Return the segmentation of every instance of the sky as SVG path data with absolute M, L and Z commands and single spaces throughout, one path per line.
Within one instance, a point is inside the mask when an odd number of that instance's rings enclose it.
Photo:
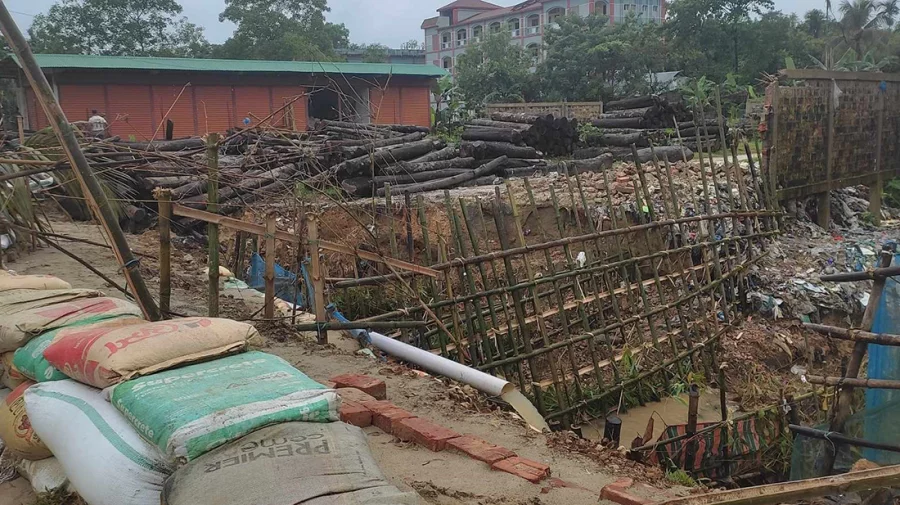
M 335 23 L 344 23 L 350 31 L 351 41 L 359 44 L 380 43 L 394 48 L 411 39 L 422 40 L 424 36 L 420 26 L 425 18 L 437 15 L 436 9 L 448 3 L 452 0 L 328 0 L 331 12 L 327 14 L 328 20 Z M 184 9 L 183 13 L 188 19 L 204 28 L 207 39 L 214 43 L 224 42 L 234 30 L 234 24 L 218 22 L 218 14 L 224 10 L 224 0 L 178 0 Z M 29 27 L 34 15 L 46 11 L 56 0 L 4 0 L 6 5 L 23 31 Z M 802 14 L 813 8 L 824 9 L 825 0 L 774 0 L 777 9 L 787 12 Z M 491 2 L 503 6 L 513 5 L 522 0 L 495 0 Z

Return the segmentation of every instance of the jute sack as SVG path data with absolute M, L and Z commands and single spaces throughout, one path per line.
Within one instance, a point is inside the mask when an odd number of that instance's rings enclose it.
M 182 467 L 166 480 L 162 496 L 162 505 L 229 504 L 280 505 L 329 505 L 333 504 L 374 505 L 413 505 L 417 503 L 416 493 L 404 493 L 389 484 L 378 467 L 368 447 L 365 434 L 359 428 L 343 423 L 295 423 L 276 425 L 259 430 L 231 443 L 215 449 Z
M 121 326 L 99 325 L 62 329 L 43 353 L 44 358 L 52 365 L 66 375 L 83 383 L 104 388 L 122 381 L 184 365 L 246 350 L 248 340 L 259 335 L 252 325 L 227 319 L 196 317 Z
M 47 275 L 0 275 L 0 292 L 18 289 L 45 290 L 62 290 L 71 289 L 72 287 L 69 283 L 53 276 Z
M 68 485 L 69 483 L 64 470 L 58 460 L 54 456 L 37 461 L 31 461 L 23 459 L 16 464 L 16 468 L 20 475 L 27 479 L 36 493 L 44 493 L 53 491 Z
M 16 388 L 20 385 L 28 380 L 28 377 L 20 372 L 16 367 L 14 363 L 14 353 L 9 352 L 0 354 L 0 385 L 11 390 Z
M 0 352 L 13 351 L 24 345 L 32 338 L 44 332 L 79 322 L 86 319 L 98 317 L 133 316 L 138 317 L 142 315 L 140 308 L 130 302 L 120 299 L 104 297 L 83 298 L 20 311 L 0 318 Z M 33 291 L 39 294 L 43 291 Z
M 314 381 L 279 357 L 261 352 L 248 352 L 212 361 L 188 366 L 126 381 L 111 388 L 111 401 L 146 439 L 151 441 L 169 457 L 182 462 L 196 458 L 214 448 L 232 441 L 265 426 L 292 421 L 323 422 L 337 421 L 340 399 L 336 392 Z
M 0 404 L 0 436 L 7 448 L 16 456 L 30 460 L 39 460 L 52 456 L 51 452 L 35 432 L 26 411 L 24 396 L 25 391 L 35 383 L 29 381 L 22 384 L 11 392 Z
M 173 469 L 157 449 L 143 439 L 120 413 L 104 399 L 101 391 L 70 380 L 37 384 L 26 391 L 25 399 L 28 412 L 36 432 L 40 434 L 62 466 L 74 490 L 90 505 L 158 505 L 163 482 Z
M 20 289 L 8 290 L 0 293 L 0 315 L 8 315 L 23 311 L 84 298 L 91 298 L 104 296 L 102 292 L 96 290 L 80 289 L 42 290 Z
M 68 326 L 45 332 L 31 340 L 22 347 L 16 350 L 14 354 L 13 365 L 18 372 L 36 382 L 45 382 L 68 379 L 69 377 L 50 364 L 43 356 L 44 351 L 48 348 L 61 331 L 76 328 L 107 327 L 117 327 L 145 323 L 143 319 L 132 316 L 125 316 L 108 318 L 102 316 L 88 318 Z

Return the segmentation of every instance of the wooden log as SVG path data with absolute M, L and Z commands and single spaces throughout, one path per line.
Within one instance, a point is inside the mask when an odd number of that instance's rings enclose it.
M 421 163 L 447 160 L 457 158 L 459 155 L 459 150 L 457 145 L 451 145 L 442 149 L 436 150 L 414 159 L 410 160 L 410 163 Z
M 152 190 L 154 188 L 163 188 L 167 189 L 176 188 L 192 182 L 198 181 L 196 176 L 168 176 L 166 177 L 148 177 L 144 178 L 148 190 Z
M 654 151 L 658 160 L 668 160 L 670 163 L 683 160 L 682 155 L 682 149 L 689 162 L 694 156 L 694 152 L 686 147 L 678 146 L 660 146 L 660 147 L 640 149 L 636 152 L 640 163 L 648 163 L 654 159 Z M 629 148 L 627 152 L 613 150 L 613 155 L 616 161 L 629 160 L 634 160 L 631 152 Z
M 638 117 L 633 118 L 607 118 L 595 119 L 591 121 L 592 125 L 599 128 L 627 128 L 640 129 L 645 127 L 645 122 L 644 118 Z
M 664 103 L 663 99 L 656 95 L 648 95 L 645 96 L 630 98 L 609 102 L 604 104 L 604 111 L 612 111 L 651 107 Z
M 464 157 L 473 157 L 480 160 L 489 159 L 493 159 L 502 156 L 509 158 L 516 158 L 533 159 L 539 157 L 537 151 L 531 147 L 522 147 L 507 143 L 478 141 L 472 142 L 465 141 L 460 144 L 460 154 Z
M 855 378 L 845 377 L 831 377 L 808 375 L 804 377 L 809 384 L 824 385 L 831 387 L 865 388 L 897 390 L 900 389 L 900 381 L 896 380 Z
M 509 158 L 504 164 L 504 168 L 518 168 L 536 166 L 543 166 L 547 164 L 546 160 L 540 159 L 515 159 Z
M 542 176 L 549 172 L 552 166 L 544 165 L 539 166 L 536 165 L 532 166 L 511 168 L 505 167 L 499 170 L 498 174 L 505 178 L 524 177 L 531 177 L 537 175 Z
M 382 125 L 393 131 L 401 133 L 414 133 L 419 132 L 427 134 L 431 132 L 431 128 L 414 125 L 392 124 L 388 125 Z
M 219 317 L 219 268 L 220 264 L 219 251 L 219 231 L 217 223 L 208 223 L 207 227 L 208 245 L 208 317 Z M 219 133 L 212 132 L 207 135 L 207 153 L 208 175 L 207 196 L 208 206 L 207 211 L 213 214 L 218 213 L 219 191 Z
M 465 174 L 462 174 L 447 178 L 431 181 L 401 186 L 391 189 L 398 194 L 417 193 L 436 190 L 456 187 L 466 182 L 485 176 L 492 174 L 502 167 L 507 158 L 504 155 L 482 166 Z M 378 190 L 378 196 L 384 196 L 384 189 Z
M 145 209 L 136 206 L 130 203 L 125 202 L 123 206 L 124 211 L 126 216 L 133 222 L 138 224 L 143 223 L 147 220 L 147 213 Z
M 359 123 L 324 119 L 320 119 L 315 122 L 315 127 L 318 129 L 322 129 L 330 127 L 334 127 L 358 130 L 366 130 L 385 131 L 390 129 L 383 125 L 378 125 L 367 123 Z
M 711 126 L 691 127 L 679 130 L 679 132 L 682 137 L 695 137 L 699 130 L 700 136 L 715 136 L 719 134 L 717 126 L 709 125 Z M 726 128 L 726 134 L 727 132 L 727 126 Z
M 373 178 L 362 177 L 347 179 L 341 181 L 341 186 L 343 190 L 352 196 L 361 198 L 372 196 L 373 192 L 373 186 L 377 190 L 389 184 L 393 187 L 410 184 L 417 183 L 446 178 L 467 173 L 473 170 L 469 169 L 449 168 L 451 169 L 437 170 L 405 175 L 383 176 L 377 176 Z
M 600 172 L 612 168 L 614 161 L 614 156 L 610 153 L 604 153 L 599 156 L 594 158 L 570 161 L 562 162 L 558 164 L 558 172 L 570 175 L 574 175 L 587 172 Z
M 326 134 L 337 136 L 343 139 L 346 137 L 353 139 L 372 140 L 377 140 L 390 138 L 400 136 L 389 130 L 360 129 L 352 128 L 346 128 L 333 126 L 329 126 L 325 131 Z
M 612 146 L 627 147 L 633 145 L 640 147 L 649 147 L 649 140 L 644 132 L 638 132 L 640 133 L 620 134 L 603 133 L 594 135 L 587 135 L 582 139 L 588 146 Z
M 494 128 L 515 129 L 522 131 L 530 129 L 532 125 L 520 123 L 499 121 L 495 121 L 487 119 L 474 119 L 469 121 L 470 125 Z
M 853 282 L 871 280 L 883 279 L 900 275 L 900 266 L 888 266 L 866 271 L 842 273 L 820 276 L 821 282 Z
M 382 175 L 397 175 L 408 174 L 455 168 L 475 168 L 479 164 L 475 158 L 457 158 L 455 159 L 420 163 L 404 162 L 399 163 L 385 167 L 381 171 Z
M 354 158 L 367 155 L 369 153 L 381 148 L 405 144 L 422 140 L 426 135 L 420 132 L 416 132 L 408 135 L 380 140 L 368 141 L 362 141 L 361 145 L 347 147 L 342 150 L 345 156 L 349 158 Z
M 610 150 L 608 148 L 598 147 L 591 147 L 589 148 L 584 148 L 575 150 L 573 154 L 573 158 L 577 160 L 595 158 L 601 155 L 606 153 L 610 153 Z
M 541 120 L 552 120 L 553 116 L 551 115 L 545 115 L 525 113 L 494 112 L 490 115 L 490 119 L 495 121 L 519 123 L 522 124 L 533 124 Z
M 491 186 L 497 184 L 500 179 L 495 175 L 481 177 L 471 180 L 459 185 L 458 187 L 470 187 L 487 186 Z
M 444 147 L 443 142 L 428 139 L 386 148 L 375 152 L 370 155 L 361 156 L 341 163 L 331 169 L 339 179 L 365 175 L 374 167 L 376 172 L 381 168 L 400 161 L 409 160 L 423 155 L 432 151 L 436 148 Z
M 892 346 L 900 346 L 900 335 L 886 334 L 880 334 L 854 329 L 848 329 L 825 325 L 810 323 L 803 323 L 803 327 L 834 338 L 858 342 L 864 342 L 870 344 L 874 344 Z
M 508 129 L 484 127 L 466 127 L 461 136 L 462 140 L 473 141 L 482 141 L 505 142 L 513 144 L 518 144 L 522 142 L 522 136 L 521 132 L 515 129 Z
M 136 150 L 149 151 L 171 152 L 196 149 L 204 147 L 206 142 L 201 138 L 197 137 L 170 141 L 165 141 L 161 140 L 150 142 L 113 142 L 114 145 Z
M 610 111 L 599 115 L 596 119 L 602 120 L 605 119 L 616 119 L 639 118 L 643 119 L 651 117 L 659 112 L 658 108 L 654 106 L 648 106 L 650 107 L 645 107 Z

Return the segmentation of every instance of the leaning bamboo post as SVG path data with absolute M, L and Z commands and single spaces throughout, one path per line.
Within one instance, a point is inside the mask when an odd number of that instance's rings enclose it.
M 720 138 L 722 144 L 723 156 L 726 168 L 729 164 L 728 155 L 727 154 L 728 146 L 725 135 L 723 110 L 721 104 L 719 85 L 714 87 L 715 92 L 714 96 L 716 105 L 717 122 Z M 737 163 L 736 157 L 733 161 Z
M 418 195 L 416 202 L 419 223 L 421 229 L 425 258 L 428 264 L 434 264 L 434 259 L 431 245 L 429 227 L 424 199 L 422 195 Z M 428 277 L 426 281 L 430 291 L 429 298 L 434 299 L 438 299 L 439 291 L 437 282 L 434 278 Z M 439 333 L 437 337 L 442 356 L 449 358 L 447 347 L 447 342 L 453 337 L 450 335 L 445 335 L 443 339 Z M 442 318 L 440 307 L 433 310 L 438 318 Z M 429 350 L 435 346 L 429 344 Z
M 16 117 L 17 123 L 18 135 L 20 146 L 24 146 L 25 142 L 24 123 L 23 116 L 19 115 Z
M 724 363 L 719 366 L 718 371 L 719 394 L 722 428 L 722 457 L 724 478 L 730 478 L 729 450 L 729 426 L 728 421 L 729 413 L 727 407 L 727 396 L 725 371 L 726 365 Z
M 10 49 L 14 52 L 20 65 L 51 125 L 73 169 L 73 173 L 78 180 L 87 203 L 93 214 L 100 222 L 113 244 L 113 251 L 126 279 L 128 286 L 134 294 L 145 318 L 151 321 L 156 321 L 160 319 L 159 309 L 141 274 L 138 260 L 130 247 L 114 211 L 96 176 L 81 149 L 72 127 L 60 106 L 44 73 L 38 64 L 25 38 L 16 25 L 4 3 L 0 1 L 0 28 Z
M 157 189 L 156 194 L 158 201 L 160 248 L 159 264 L 160 278 L 159 294 L 160 302 L 160 311 L 165 318 L 170 312 L 171 288 L 171 228 L 172 212 L 171 189 Z
M 388 219 L 390 249 L 392 257 L 397 258 L 399 257 L 395 228 L 393 206 L 391 191 L 391 184 L 385 184 L 385 199 L 386 215 Z
M 275 240 L 276 226 L 275 213 L 272 212 L 267 215 L 266 222 L 266 230 L 264 238 L 265 242 L 265 271 L 264 275 L 265 287 L 264 310 L 264 317 L 268 319 L 274 319 L 275 279 Z
M 462 222 L 465 226 L 471 247 L 474 255 L 480 255 L 480 250 L 477 236 L 470 218 L 468 209 L 463 199 L 460 197 L 458 201 L 462 217 Z M 493 300 L 490 295 L 483 295 L 486 301 L 492 328 L 499 328 L 498 317 Z M 485 354 L 485 358 L 488 363 L 492 362 L 494 352 L 491 343 L 490 335 L 486 332 L 483 338 L 482 345 L 482 350 Z M 482 286 L 487 290 L 489 286 L 489 282 L 484 262 L 477 263 L 477 268 L 482 280 Z M 475 283 L 471 276 L 469 276 L 470 282 Z M 480 305 L 480 301 L 476 300 L 476 304 Z
M 325 281 L 321 265 L 319 250 L 318 221 L 318 217 L 308 212 L 307 217 L 308 249 L 310 256 L 310 273 L 312 280 L 314 291 L 314 312 L 317 324 L 320 325 L 327 322 L 327 314 L 325 308 L 324 289 L 325 285 Z M 327 332 L 319 326 L 317 332 L 317 342 L 320 344 L 328 344 L 328 339 Z
M 853 388 L 847 383 L 838 393 L 838 399 L 834 408 L 834 416 L 830 425 L 829 431 L 843 433 L 846 423 L 850 416 Z M 875 277 L 872 290 L 860 327 L 862 331 L 870 332 L 882 297 L 887 277 Z M 864 342 L 856 342 L 844 376 L 851 379 L 858 378 L 863 360 L 868 348 L 868 344 Z M 829 446 L 826 450 L 822 470 L 824 476 L 831 473 L 838 453 L 834 448 Z M 879 267 L 886 268 L 890 266 L 894 255 L 888 250 L 883 250 L 880 258 Z
M 217 224 L 211 222 L 207 224 L 208 234 L 208 313 L 209 317 L 218 317 L 219 311 L 218 299 L 219 295 L 219 229 Z M 218 151 L 219 133 L 212 132 L 207 135 L 208 186 L 207 211 L 214 214 L 218 213 L 219 158 Z M 268 263 L 268 251 L 267 253 L 267 265 Z

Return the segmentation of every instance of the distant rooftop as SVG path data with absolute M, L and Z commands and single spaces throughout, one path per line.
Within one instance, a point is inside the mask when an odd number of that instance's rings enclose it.
M 391 57 L 414 57 L 426 55 L 426 51 L 422 49 L 390 49 L 386 49 L 386 54 Z M 347 49 L 337 49 L 336 52 L 342 55 L 364 55 L 368 51 L 365 49 Z
M 454 9 L 465 9 L 488 10 L 501 8 L 500 6 L 480 0 L 457 0 L 438 9 L 438 12 Z

